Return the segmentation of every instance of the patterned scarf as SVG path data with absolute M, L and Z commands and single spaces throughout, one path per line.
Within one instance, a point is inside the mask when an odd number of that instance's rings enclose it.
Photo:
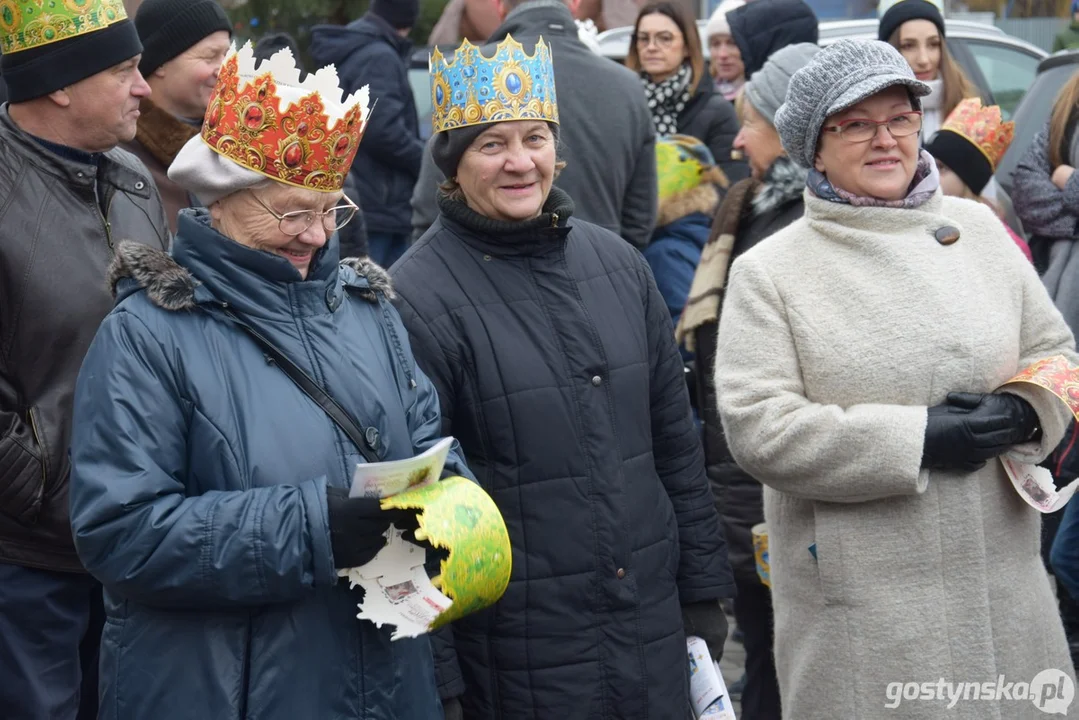
M 935 161 L 929 153 L 921 150 L 915 174 L 905 198 L 893 202 L 865 196 L 859 196 L 832 185 L 822 173 L 815 169 L 810 169 L 806 184 L 810 191 L 818 197 L 827 201 L 863 207 L 915 208 L 920 206 L 930 199 L 940 187 L 940 177 Z
M 684 63 L 674 75 L 659 83 L 653 82 L 647 73 L 641 73 L 641 78 L 657 135 L 669 135 L 676 134 L 678 117 L 690 99 L 689 82 L 693 71 L 688 63 Z

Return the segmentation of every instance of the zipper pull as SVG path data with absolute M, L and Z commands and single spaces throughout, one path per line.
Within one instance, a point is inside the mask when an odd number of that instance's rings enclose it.
M 551 216 L 551 227 L 557 227 L 558 225 L 559 215 L 556 213 L 552 213 Z

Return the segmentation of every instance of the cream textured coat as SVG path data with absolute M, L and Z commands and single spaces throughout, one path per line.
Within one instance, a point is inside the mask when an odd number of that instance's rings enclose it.
M 1035 360 L 1062 353 L 1075 362 L 1074 339 L 1030 266 L 995 216 L 979 203 L 936 195 L 918 209 L 860 208 L 821 200 L 807 192 L 805 215 L 734 262 L 722 313 L 715 370 L 721 416 L 735 460 L 764 484 L 776 622 L 776 652 L 784 715 L 791 720 L 1004 719 L 1046 717 L 1029 701 L 996 703 L 981 701 L 903 701 L 898 709 L 886 709 L 888 683 L 957 682 L 1026 681 L 1048 667 L 1074 674 L 1050 583 L 1039 556 L 1040 516 L 1020 500 L 997 460 L 971 475 L 920 470 L 928 406 L 942 403 L 949 391 L 990 392 Z M 1068 411 L 1047 392 L 1032 386 L 1016 392 L 1033 404 L 1044 430 L 1043 441 L 1014 449 L 1024 461 L 1041 461 L 1062 438 Z M 959 228 L 962 237 L 951 247 L 938 244 L 933 232 L 946 224 Z

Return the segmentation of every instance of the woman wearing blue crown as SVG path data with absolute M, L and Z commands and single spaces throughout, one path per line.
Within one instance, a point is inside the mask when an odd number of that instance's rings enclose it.
M 573 218 L 573 200 L 551 184 L 558 172 L 558 112 L 549 47 L 541 39 L 529 50 L 511 38 L 482 51 L 466 42 L 447 60 L 436 50 L 431 61 L 435 162 L 449 179 L 439 193 L 440 218 L 392 269 L 399 305 L 418 363 L 438 389 L 445 433 L 460 439 L 466 460 L 505 518 L 513 548 L 513 572 L 508 590 L 498 605 L 459 621 L 435 648 L 447 717 L 527 719 L 534 718 L 685 719 L 690 711 L 685 635 L 703 636 L 715 655 L 721 654 L 727 627 L 718 600 L 732 595 L 734 586 L 694 424 L 669 313 L 642 256 L 614 233 Z

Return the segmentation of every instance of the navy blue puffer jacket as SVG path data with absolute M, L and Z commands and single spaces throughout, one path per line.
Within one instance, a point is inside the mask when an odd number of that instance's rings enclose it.
M 171 255 L 123 244 L 112 274 L 119 280 L 120 299 L 93 342 L 77 383 L 72 446 L 71 515 L 76 547 L 87 569 L 105 585 L 107 618 L 101 648 L 101 717 L 119 720 L 335 719 L 426 720 L 440 716 L 429 639 L 390 641 L 390 630 L 356 619 L 358 595 L 335 577 L 327 517 L 326 487 L 348 487 L 359 454 L 344 434 L 243 332 L 213 313 L 225 302 L 300 365 L 361 422 L 377 432 L 376 447 L 384 459 L 406 458 L 431 446 L 441 435 L 436 391 L 416 367 L 384 274 L 373 265 L 338 266 L 336 238 L 319 254 L 305 282 L 286 259 L 239 245 L 209 228 L 206 213 L 183 212 Z M 448 462 L 447 473 L 468 474 L 455 448 Z

